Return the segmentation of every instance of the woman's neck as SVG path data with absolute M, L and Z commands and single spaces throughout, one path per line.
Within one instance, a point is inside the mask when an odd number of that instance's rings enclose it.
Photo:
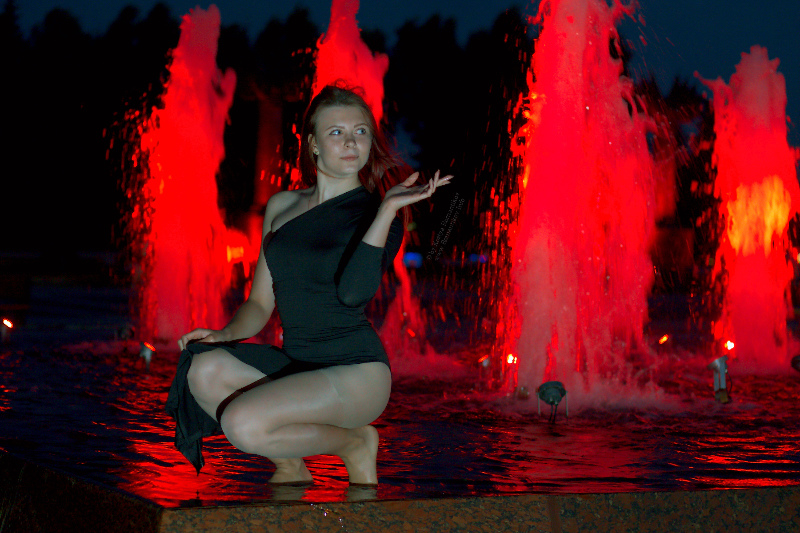
M 360 181 L 357 176 L 342 179 L 332 178 L 318 171 L 317 176 L 317 183 L 310 192 L 313 205 L 317 205 L 332 198 L 361 186 Z

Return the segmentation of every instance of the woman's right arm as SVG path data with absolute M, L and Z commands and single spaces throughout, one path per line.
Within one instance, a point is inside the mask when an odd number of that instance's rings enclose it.
M 240 307 L 229 323 L 221 330 L 215 330 L 199 328 L 183 335 L 178 341 L 179 347 L 182 351 L 190 341 L 199 341 L 208 343 L 237 341 L 247 339 L 254 336 L 262 330 L 271 316 L 275 306 L 275 300 L 272 285 L 272 278 L 264 256 L 263 237 L 271 232 L 272 222 L 277 214 L 283 211 L 292 199 L 292 195 L 279 192 L 271 197 L 266 208 L 262 233 L 262 244 L 255 270 L 251 290 L 247 299 Z

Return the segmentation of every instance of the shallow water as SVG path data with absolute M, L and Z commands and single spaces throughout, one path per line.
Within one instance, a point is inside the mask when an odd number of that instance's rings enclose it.
M 603 406 L 572 409 L 567 419 L 561 406 L 555 425 L 536 414 L 536 401 L 493 396 L 473 390 L 476 380 L 467 372 L 455 381 L 408 377 L 397 378 L 390 406 L 376 423 L 382 438 L 378 464 L 381 483 L 377 489 L 348 488 L 345 469 L 334 457 L 313 457 L 307 461 L 317 483 L 309 487 L 268 487 L 271 463 L 235 450 L 222 436 L 206 440 L 206 465 L 199 477 L 172 445 L 174 425 L 163 409 L 177 353 L 158 353 L 149 370 L 138 356 L 138 343 L 97 341 L 48 349 L 0 348 L 0 449 L 167 506 L 226 504 L 282 499 L 320 502 L 371 498 L 388 499 L 510 494 L 524 492 L 570 493 L 741 488 L 800 484 L 800 374 L 767 377 L 734 375 L 733 401 L 725 406 L 714 402 L 705 369 L 689 369 L 659 386 L 665 397 L 664 409 Z

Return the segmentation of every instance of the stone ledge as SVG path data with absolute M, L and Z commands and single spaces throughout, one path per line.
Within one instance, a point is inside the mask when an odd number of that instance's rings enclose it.
M 79 531 L 83 533 L 102 532 L 156 532 L 163 508 L 153 503 L 115 489 L 94 484 L 78 477 L 46 468 L 0 451 L 0 530 L 4 533 L 47 533 Z

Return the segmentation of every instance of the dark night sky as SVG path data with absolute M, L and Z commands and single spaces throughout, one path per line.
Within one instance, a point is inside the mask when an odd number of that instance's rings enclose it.
M 626 22 L 621 30 L 632 42 L 638 58 L 633 67 L 640 75 L 651 69 L 665 89 L 676 75 L 691 79 L 694 72 L 711 79 L 722 76 L 727 82 L 742 54 L 755 44 L 767 47 L 771 58 L 781 58 L 780 70 L 786 78 L 789 104 L 787 111 L 796 124 L 800 119 L 800 47 L 797 36 L 800 26 L 800 0 L 770 0 L 764 3 L 753 0 L 639 0 L 646 26 Z M 488 28 L 500 12 L 517 4 L 528 14 L 535 14 L 534 5 L 523 0 L 407 0 L 396 2 L 362 0 L 358 18 L 360 27 L 367 29 L 379 28 L 385 31 L 391 46 L 395 30 L 411 18 L 421 22 L 434 14 L 456 19 L 459 38 L 463 43 L 471 32 Z M 83 0 L 25 0 L 18 3 L 22 28 L 27 33 L 53 7 L 65 8 L 77 17 L 84 29 L 94 34 L 102 34 L 124 5 L 133 4 L 138 6 L 143 17 L 157 0 L 105 0 L 98 2 Z M 307 7 L 315 23 L 324 31 L 329 17 L 330 0 L 303 0 L 296 2 L 241 0 L 218 0 L 217 4 L 221 11 L 223 24 L 238 24 L 246 28 L 253 39 L 272 17 L 283 19 L 297 6 Z M 197 0 L 163 0 L 177 17 L 197 4 Z M 791 126 L 790 139 L 794 145 L 800 144 L 800 128 Z

